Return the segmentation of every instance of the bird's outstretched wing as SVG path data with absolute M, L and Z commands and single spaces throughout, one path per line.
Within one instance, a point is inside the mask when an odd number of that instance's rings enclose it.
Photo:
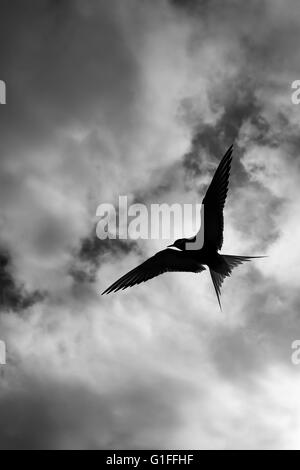
M 159 252 L 134 269 L 129 272 L 118 280 L 103 292 L 102 295 L 117 291 L 122 289 L 123 290 L 134 285 L 139 284 L 166 272 L 172 271 L 193 272 L 198 273 L 206 269 L 205 267 L 195 260 L 191 258 L 187 258 L 185 252 L 171 249 L 166 249 Z
M 220 250 L 223 243 L 223 238 L 224 222 L 223 211 L 227 195 L 232 157 L 233 145 L 227 151 L 220 163 L 215 173 L 210 185 L 202 202 L 204 213 L 203 221 L 204 229 L 202 226 L 202 235 L 204 239 L 204 246 L 216 250 Z

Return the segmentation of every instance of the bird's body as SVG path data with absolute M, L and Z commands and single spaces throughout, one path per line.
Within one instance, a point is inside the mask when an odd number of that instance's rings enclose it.
M 259 257 L 227 255 L 219 253 L 223 243 L 223 236 L 224 224 L 223 211 L 227 195 L 233 147 L 231 146 L 223 157 L 208 189 L 202 203 L 203 217 L 203 223 L 197 235 L 190 239 L 180 239 L 175 241 L 173 245 L 164 250 L 160 251 L 140 265 L 129 272 L 118 280 L 103 292 L 103 294 L 108 294 L 119 290 L 123 290 L 134 285 L 139 284 L 168 271 L 179 271 L 199 273 L 205 270 L 204 264 L 209 268 L 220 307 L 221 307 L 220 299 L 221 287 L 225 277 L 229 276 L 235 267 L 244 262 Z

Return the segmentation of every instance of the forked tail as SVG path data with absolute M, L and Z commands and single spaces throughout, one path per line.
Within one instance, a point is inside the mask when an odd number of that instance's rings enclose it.
M 218 300 L 219 305 L 221 310 L 222 310 L 220 298 L 221 294 L 221 287 L 225 278 L 226 277 L 230 277 L 233 269 L 243 263 L 247 261 L 251 261 L 253 259 L 260 258 L 264 258 L 267 256 L 246 256 L 224 255 L 219 255 L 222 259 L 222 263 L 218 264 L 218 266 L 213 268 L 213 270 L 210 266 L 210 272 L 212 280 L 216 293 Z

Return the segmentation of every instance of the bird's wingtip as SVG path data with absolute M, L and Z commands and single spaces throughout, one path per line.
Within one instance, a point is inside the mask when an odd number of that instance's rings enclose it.
M 106 295 L 108 295 L 110 293 L 109 289 L 104 290 L 101 294 L 101 296 Z

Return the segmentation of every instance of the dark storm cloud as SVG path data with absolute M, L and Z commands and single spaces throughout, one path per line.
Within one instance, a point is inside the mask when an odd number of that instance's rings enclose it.
M 222 0 L 170 0 L 170 3 L 176 7 L 178 7 L 189 12 L 202 14 L 206 16 L 210 16 L 213 21 L 217 21 L 217 19 L 223 15 L 226 11 L 229 17 L 231 13 L 236 12 L 240 16 L 246 15 L 249 12 L 254 13 L 259 11 L 263 11 L 264 7 L 264 2 L 260 2 L 257 0 L 253 0 L 247 3 L 244 10 L 238 2 L 234 0 L 230 0 L 226 2 L 222 2 Z M 232 19 L 236 21 L 237 17 Z
M 0 310 L 3 311 L 9 310 L 20 311 L 28 308 L 44 299 L 45 294 L 41 292 L 27 292 L 22 285 L 20 285 L 13 279 L 11 260 L 8 254 L 1 252 L 0 257 Z
M 160 444 L 159 434 L 156 438 L 156 431 L 170 433 L 169 437 L 171 440 L 172 428 L 179 424 L 181 419 L 174 403 L 180 390 L 185 395 L 190 393 L 184 389 L 182 384 L 171 379 L 154 377 L 152 381 L 143 382 L 136 376 L 134 384 L 120 384 L 119 390 L 114 390 L 110 393 L 99 394 L 80 382 L 73 383 L 46 379 L 42 381 L 24 376 L 22 388 L 15 383 L 14 389 L 6 392 L 1 392 L 0 411 L 1 426 L 0 431 L 0 449 L 34 450 L 57 449 L 123 449 L 132 446 L 136 448 L 151 448 L 155 440 L 157 448 Z
M 185 157 L 185 165 L 186 169 L 198 174 L 203 164 L 202 154 L 204 150 L 211 160 L 215 158 L 218 162 L 220 157 L 226 152 L 227 148 L 235 142 L 243 124 L 247 120 L 258 120 L 260 113 L 260 107 L 256 100 L 254 90 L 249 85 L 246 77 L 241 76 L 229 84 L 223 97 L 221 92 L 214 90 L 214 96 L 212 93 L 211 100 L 215 102 L 211 105 L 224 109 L 222 116 L 218 119 L 216 123 L 211 124 L 200 123 L 195 130 L 192 142 L 192 149 Z M 188 103 L 183 103 L 183 106 L 188 106 Z M 227 84 L 224 84 L 224 90 Z
M 138 86 L 138 76 L 135 61 L 126 45 L 116 11 L 116 2 L 66 2 L 51 2 L 47 0 L 29 0 L 25 3 L 19 0 L 12 3 L 5 0 L 1 5 L 0 34 L 0 48 L 3 78 L 7 82 L 8 90 L 7 106 L 1 108 L 1 118 L 3 133 L 1 141 L 2 158 L 13 134 L 17 140 L 14 145 L 25 149 L 53 137 L 53 133 L 59 131 L 61 125 L 76 125 L 95 122 L 101 110 L 108 124 L 116 126 L 123 121 L 124 112 L 129 119 L 132 99 Z
M 118 239 L 114 240 L 110 239 L 100 240 L 95 234 L 91 234 L 91 236 L 83 239 L 80 248 L 75 256 L 75 259 L 73 265 L 70 270 L 70 272 L 76 283 L 86 283 L 84 282 L 92 283 L 96 281 L 97 272 L 102 263 L 107 261 L 108 257 L 111 259 L 124 256 L 132 251 L 137 251 L 137 243 L 131 240 L 122 240 Z

